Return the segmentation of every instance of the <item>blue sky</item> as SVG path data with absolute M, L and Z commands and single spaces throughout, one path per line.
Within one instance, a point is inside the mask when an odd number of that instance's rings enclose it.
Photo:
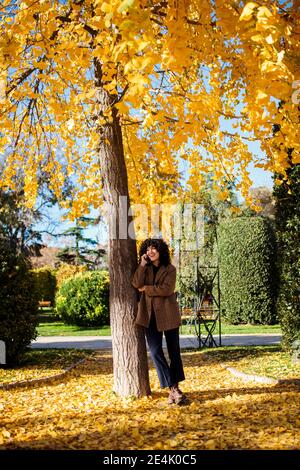
M 261 186 L 265 186 L 271 189 L 273 186 L 272 173 L 259 168 L 254 168 L 252 164 L 249 167 L 250 174 L 251 180 L 252 178 L 254 182 L 253 186 L 256 187 Z

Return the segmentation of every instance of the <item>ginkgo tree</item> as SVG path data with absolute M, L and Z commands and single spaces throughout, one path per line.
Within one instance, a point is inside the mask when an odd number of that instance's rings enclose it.
M 228 182 L 236 181 L 236 187 L 251 205 L 249 163 L 284 174 L 289 164 L 284 149 L 293 148 L 292 161 L 299 164 L 299 115 L 297 90 L 299 75 L 299 2 L 263 1 L 259 2 L 192 0 L 157 1 L 145 0 L 24 0 L 2 0 L 0 18 L 0 84 L 1 116 L 0 149 L 5 164 L 1 177 L 1 187 L 13 189 L 18 178 L 23 180 L 26 206 L 33 207 L 39 191 L 38 182 L 40 173 L 48 175 L 49 185 L 72 220 L 87 213 L 91 205 L 98 209 L 106 202 L 109 231 L 110 306 L 114 361 L 114 388 L 117 394 L 139 396 L 150 393 L 145 344 L 143 331 L 133 324 L 137 304 L 136 293 L 129 281 L 136 266 L 136 240 L 118 230 L 121 215 L 131 227 L 130 202 L 150 204 L 173 202 L 181 198 L 179 161 L 185 161 L 189 169 L 188 185 L 191 191 L 199 188 L 208 172 L 213 173 L 214 187 L 223 199 L 229 198 Z M 65 178 L 73 178 L 74 190 L 69 200 L 63 200 L 62 188 Z M 253 155 L 249 148 L 250 141 L 260 141 L 264 156 Z M 280 124 L 280 133 L 272 135 L 273 124 Z M 120 203 L 120 196 L 125 196 L 125 204 Z M 284 103 L 279 110 L 278 101 Z

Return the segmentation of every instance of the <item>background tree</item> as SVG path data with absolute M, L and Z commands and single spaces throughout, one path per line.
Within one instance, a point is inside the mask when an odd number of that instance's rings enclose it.
M 8 241 L 11 248 L 14 252 L 22 253 L 26 256 L 38 256 L 42 247 L 43 247 L 42 234 L 33 228 L 35 224 L 42 219 L 41 207 L 30 209 L 26 208 L 22 203 L 22 199 L 24 196 L 21 191 L 6 191 L 0 190 L 0 232 L 2 237 Z
M 274 219 L 275 215 L 275 198 L 274 200 L 272 189 L 264 186 L 259 187 L 252 188 L 250 192 L 254 203 L 257 208 L 254 210 L 248 207 L 244 204 L 242 205 L 241 210 L 242 214 L 246 216 L 257 216 L 257 215 L 270 218 L 270 219 Z
M 24 172 L 19 168 L 16 172 L 13 189 L 5 188 L 7 189 L 0 188 L 0 231 L 3 237 L 9 241 L 11 248 L 19 253 L 23 253 L 28 258 L 38 257 L 41 256 L 41 250 L 46 247 L 44 243 L 44 236 L 53 237 L 61 221 L 59 222 L 49 215 L 49 211 L 58 206 L 58 201 L 56 196 L 49 187 L 49 177 L 46 173 L 39 176 L 39 180 L 40 194 L 34 207 L 27 207 L 24 203 L 25 196 L 24 181 Z M 66 179 L 62 188 L 62 193 L 65 198 L 70 191 L 70 180 Z M 0 166 L 3 173 L 3 162 Z
M 99 219 L 88 217 L 81 217 L 75 219 L 76 225 L 67 229 L 63 232 L 55 235 L 61 237 L 61 236 L 73 238 L 74 244 L 61 249 L 56 256 L 61 261 L 70 264 L 79 265 L 83 264 L 88 266 L 91 269 L 96 269 L 100 266 L 102 258 L 106 251 L 102 248 L 96 248 L 98 242 L 94 239 L 85 237 L 83 233 L 86 228 L 91 225 L 95 225 L 95 222 L 99 223 Z

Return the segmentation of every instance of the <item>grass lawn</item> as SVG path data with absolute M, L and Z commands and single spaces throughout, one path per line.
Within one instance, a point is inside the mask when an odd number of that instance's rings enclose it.
M 223 322 L 221 325 L 221 332 L 223 335 L 232 334 L 281 334 L 281 329 L 280 325 L 257 325 L 245 324 L 235 325 L 227 324 Z M 195 327 L 188 325 L 182 325 L 180 329 L 181 334 L 195 334 Z M 213 334 L 218 334 L 218 330 L 217 326 Z
M 66 325 L 60 321 L 54 321 L 56 322 L 40 323 L 37 329 L 39 336 L 110 336 L 111 333 L 110 326 L 96 327 L 82 327 L 70 325 Z
M 66 325 L 55 317 L 48 314 L 43 316 L 38 327 L 38 335 L 41 336 L 109 336 L 111 333 L 110 326 L 96 327 L 82 327 L 70 325 Z M 281 333 L 280 325 L 229 325 L 225 323 L 222 323 L 221 331 L 223 335 L 230 334 L 258 334 L 262 333 L 277 334 Z M 193 326 L 187 325 L 182 325 L 179 332 L 186 335 L 190 334 L 195 336 L 195 330 Z M 218 333 L 217 328 L 214 334 Z
M 237 346 L 229 346 L 217 348 L 204 349 L 203 352 L 208 361 L 222 363 L 227 366 L 233 367 L 247 374 L 254 375 L 271 377 L 275 379 L 300 379 L 300 365 L 292 364 L 290 353 L 283 351 L 279 345 L 265 345 L 263 346 L 247 346 L 243 347 Z

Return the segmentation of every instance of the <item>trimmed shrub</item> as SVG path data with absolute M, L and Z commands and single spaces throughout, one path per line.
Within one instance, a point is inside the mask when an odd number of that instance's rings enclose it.
M 81 273 L 83 273 L 87 271 L 87 266 L 83 265 L 78 266 L 65 263 L 62 263 L 56 270 L 56 276 L 57 288 L 61 288 L 59 287 L 67 280 L 73 278 L 76 274 Z
M 276 204 L 276 211 L 275 218 L 278 248 L 279 291 L 277 306 L 277 310 L 283 334 L 281 345 L 286 350 L 291 351 L 293 342 L 300 339 L 300 164 L 290 166 L 287 171 L 288 183 L 282 175 L 277 175 L 277 179 L 282 183 L 274 186 L 274 193 Z
M 18 255 L 13 252 L 7 242 L 0 238 L 0 339 L 4 341 L 6 345 L 6 362 L 9 367 L 18 364 L 27 347 L 32 340 L 36 338 L 36 327 L 38 324 L 38 302 L 33 275 L 30 271 L 28 263 L 23 255 Z
M 223 318 L 233 324 L 243 323 L 258 324 L 273 324 L 277 322 L 276 311 L 276 286 L 277 282 L 276 267 L 276 241 L 274 231 L 270 221 L 262 217 L 239 217 L 235 219 L 227 219 L 221 223 L 218 232 L 220 263 L 220 278 L 222 310 L 224 309 Z
M 54 304 L 55 297 L 57 285 L 56 287 L 56 278 L 55 271 L 50 267 L 43 267 L 32 270 L 33 275 L 35 282 L 35 287 L 37 295 L 39 301 L 51 301 L 52 305 Z
M 63 283 L 56 295 L 56 309 L 59 316 L 66 324 L 82 326 L 100 326 L 109 324 L 109 276 L 107 271 L 93 271 L 88 273 L 79 274 L 68 280 Z

